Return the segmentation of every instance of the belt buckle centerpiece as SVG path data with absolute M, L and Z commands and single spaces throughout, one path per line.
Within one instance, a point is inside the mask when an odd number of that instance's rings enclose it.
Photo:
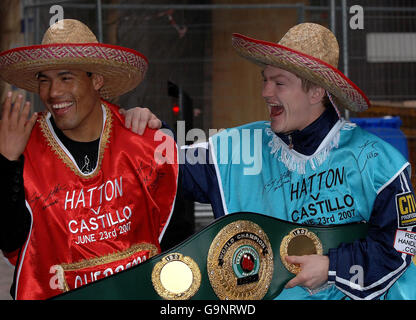
M 238 220 L 227 225 L 220 230 L 212 242 L 208 252 L 207 263 L 207 269 L 210 282 L 212 287 L 219 299 L 226 300 L 258 300 L 263 298 L 268 290 L 272 279 L 274 267 L 273 264 L 273 251 L 269 240 L 266 233 L 256 224 L 247 220 Z

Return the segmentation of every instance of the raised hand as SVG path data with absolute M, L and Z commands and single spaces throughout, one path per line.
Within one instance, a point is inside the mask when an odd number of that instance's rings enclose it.
M 0 122 L 0 153 L 9 160 L 17 160 L 23 152 L 26 146 L 32 130 L 37 118 L 37 113 L 35 113 L 28 119 L 30 111 L 30 102 L 25 102 L 21 111 L 23 99 L 22 95 L 19 94 L 13 106 L 12 105 L 12 93 L 8 92 L 6 99 L 3 105 L 2 116 Z

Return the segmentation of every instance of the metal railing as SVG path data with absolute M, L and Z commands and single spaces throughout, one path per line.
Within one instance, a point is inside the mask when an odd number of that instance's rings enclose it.
M 212 62 L 218 58 L 212 55 L 211 41 L 215 30 L 223 28 L 229 21 L 218 22 L 214 25 L 211 18 L 214 13 L 226 10 L 231 16 L 239 12 L 249 12 L 250 21 L 242 20 L 240 25 L 252 23 L 253 31 L 257 25 L 269 23 L 271 28 L 275 25 L 273 21 L 262 22 L 262 13 L 266 10 L 272 11 L 280 20 L 282 12 L 290 12 L 292 24 L 309 21 L 328 25 L 335 33 L 341 46 L 339 68 L 373 100 L 416 100 L 415 62 L 376 63 L 367 61 L 366 49 L 366 38 L 368 33 L 416 32 L 416 5 L 411 1 L 394 1 L 314 0 L 288 4 L 283 1 L 276 3 L 238 4 L 203 3 L 199 4 L 187 3 L 154 3 L 148 4 L 137 1 L 122 0 L 118 3 L 111 4 L 101 0 L 79 1 L 57 0 L 22 0 L 25 38 L 26 44 L 39 43 L 44 32 L 48 26 L 50 17 L 49 8 L 53 5 L 61 5 L 65 11 L 65 18 L 79 18 L 91 27 L 101 42 L 106 40 L 106 30 L 113 21 L 109 21 L 109 13 L 116 12 L 118 29 L 117 44 L 144 51 L 152 65 L 157 71 L 148 73 L 146 80 L 140 88 L 120 98 L 119 102 L 128 108 L 137 105 L 151 105 L 160 117 L 168 120 L 172 117 L 169 108 L 164 107 L 170 103 L 165 88 L 166 81 L 170 80 L 180 85 L 192 98 L 196 108 L 208 110 L 213 98 L 210 94 L 210 79 Z M 348 9 L 357 4 L 364 8 L 364 30 L 351 30 L 348 23 L 352 16 Z M 182 38 L 175 34 L 174 23 L 178 27 L 183 26 L 187 28 L 186 35 Z M 197 126 L 208 128 L 207 117 L 197 122 Z M 36 109 L 40 108 L 39 101 L 35 101 Z M 187 51 L 181 51 L 179 46 L 186 47 Z M 233 85 L 225 82 L 224 86 Z M 235 30 L 240 27 L 236 23 Z

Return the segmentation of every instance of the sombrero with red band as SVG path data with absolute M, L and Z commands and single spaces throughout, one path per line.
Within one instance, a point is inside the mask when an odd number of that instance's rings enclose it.
M 148 64 L 146 57 L 137 51 L 119 46 L 98 43 L 96 37 L 86 25 L 77 20 L 65 19 L 51 26 L 46 32 L 40 45 L 26 46 L 5 51 L 0 54 L 0 75 L 3 80 L 25 90 L 32 92 L 38 92 L 37 74 L 42 71 L 52 70 L 75 69 L 100 74 L 104 77 L 104 85 L 100 91 L 101 96 L 106 99 L 119 96 L 135 88 L 143 79 L 147 70 Z
M 239 34 L 233 34 L 232 39 L 232 45 L 241 56 L 263 67 L 267 65 L 270 65 L 284 69 L 310 81 L 324 88 L 330 93 L 335 104 L 353 111 L 365 111 L 370 105 L 369 100 L 361 90 L 337 68 L 338 64 L 339 48 L 337 40 L 331 31 L 320 25 L 312 23 L 302 23 L 291 28 L 278 43 L 275 43 L 258 40 Z

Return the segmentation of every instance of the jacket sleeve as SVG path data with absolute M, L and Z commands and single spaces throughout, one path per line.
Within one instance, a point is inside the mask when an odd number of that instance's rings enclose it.
M 411 262 L 411 255 L 399 252 L 394 247 L 396 232 L 399 227 L 400 213 L 396 203 L 397 196 L 405 194 L 414 199 L 414 191 L 406 169 L 377 195 L 369 222 L 369 228 L 367 237 L 348 244 L 342 244 L 339 248 L 329 250 L 329 257 L 330 261 L 328 277 L 328 282 L 335 284 L 337 288 L 353 299 L 376 299 L 386 292 L 391 285 L 402 275 Z M 407 231 L 414 231 L 416 223 L 412 222 L 400 229 Z
M 199 143 L 181 146 L 178 143 L 179 161 L 179 170 L 180 172 L 179 177 L 181 180 L 178 184 L 182 189 L 183 196 L 188 200 L 195 201 L 202 203 L 210 203 L 214 214 L 215 219 L 225 214 L 223 207 L 218 178 L 217 177 L 216 170 L 210 155 L 209 142 Z M 176 141 L 177 141 L 176 133 L 168 126 L 166 122 L 162 121 L 162 128 L 169 131 Z
M 209 143 L 202 143 L 193 145 L 180 147 L 180 159 L 182 174 L 182 184 L 185 197 L 192 200 L 203 203 L 211 203 L 215 219 L 225 214 L 218 180 L 215 167 L 210 157 Z
M 29 233 L 31 222 L 31 216 L 25 204 L 25 197 L 23 179 L 23 166 L 24 158 L 22 155 L 18 161 L 10 161 L 2 155 L 0 153 L 0 169 L 4 176 L 0 180 L 0 203 L 2 204 L 0 230 L 0 249 L 6 253 L 12 252 L 20 248 L 24 243 Z

